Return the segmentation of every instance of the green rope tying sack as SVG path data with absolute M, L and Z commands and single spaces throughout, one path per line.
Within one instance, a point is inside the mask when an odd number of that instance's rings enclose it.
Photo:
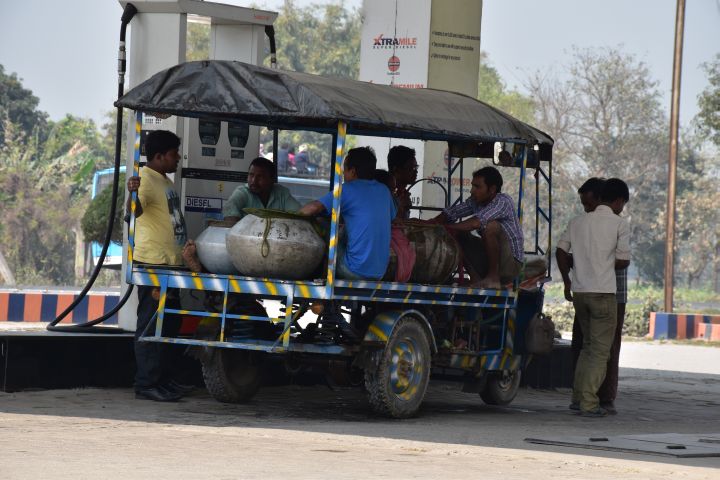
M 270 232 L 272 219 L 285 219 L 302 220 L 310 222 L 317 234 L 322 238 L 324 238 L 324 230 L 314 221 L 314 217 L 304 215 L 294 212 L 290 212 L 274 209 L 244 208 L 243 212 L 266 220 L 261 247 L 261 256 L 266 259 L 270 252 L 270 246 L 267 238 Z
M 273 209 L 245 208 L 243 210 L 244 213 L 254 215 L 261 218 L 268 219 L 275 219 L 279 218 L 290 219 L 298 219 L 308 221 L 312 221 L 313 217 L 308 216 L 300 214 L 296 212 L 290 212 L 281 210 Z

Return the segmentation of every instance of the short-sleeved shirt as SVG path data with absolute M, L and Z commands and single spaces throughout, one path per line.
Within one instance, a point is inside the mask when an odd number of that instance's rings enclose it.
M 480 221 L 480 225 L 479 233 L 482 234 L 489 222 L 494 221 L 498 222 L 508 239 L 511 249 L 512 255 L 517 261 L 522 263 L 524 260 L 524 238 L 515 209 L 513 199 L 508 195 L 504 193 L 498 193 L 491 201 L 484 205 L 479 205 L 471 198 L 462 203 L 447 208 L 443 211 L 449 222 L 454 222 L 464 217 L 473 215 Z
M 627 221 L 617 215 L 607 205 L 600 205 L 593 211 L 576 217 L 571 220 L 558 243 L 558 248 L 573 254 L 572 285 L 572 291 L 576 292 L 597 293 L 617 293 L 615 266 L 615 260 L 630 260 L 629 225 Z
M 173 184 L 166 176 L 146 166 L 140 170 L 141 181 L 138 193 L 139 202 L 142 208 L 142 214 L 136 219 L 135 230 L 135 247 L 133 252 L 134 260 L 146 263 L 176 266 L 183 264 L 182 255 L 182 249 L 187 239 L 186 225 L 180 207 L 180 201 Z
M 391 193 L 385 185 L 373 180 L 356 179 L 343 184 L 341 196 L 341 215 L 345 224 L 347 243 L 345 258 L 346 264 L 352 272 L 364 278 L 373 279 L 380 279 L 384 274 L 390 257 L 391 223 L 397 212 Z M 333 192 L 329 192 L 319 199 L 325 208 L 328 214 L 332 211 Z
M 270 195 L 267 205 L 263 204 L 261 199 L 255 194 L 250 191 L 247 185 L 238 186 L 225 203 L 222 214 L 226 217 L 237 217 L 242 218 L 246 215 L 243 211 L 244 208 L 273 209 L 291 212 L 298 211 L 302 205 L 293 197 L 288 189 L 282 185 L 274 184 L 272 189 Z

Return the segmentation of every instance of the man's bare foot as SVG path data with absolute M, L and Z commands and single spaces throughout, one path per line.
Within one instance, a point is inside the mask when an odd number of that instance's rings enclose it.
M 185 264 L 191 271 L 196 272 L 202 272 L 202 266 L 197 255 L 196 245 L 193 240 L 188 240 L 182 251 L 182 256 Z

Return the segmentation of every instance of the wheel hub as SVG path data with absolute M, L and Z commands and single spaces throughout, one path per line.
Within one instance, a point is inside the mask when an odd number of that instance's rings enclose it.
M 399 397 L 408 400 L 416 393 L 422 377 L 422 356 L 420 350 L 413 339 L 405 338 L 398 342 L 393 351 L 391 371 L 390 379 L 392 392 Z

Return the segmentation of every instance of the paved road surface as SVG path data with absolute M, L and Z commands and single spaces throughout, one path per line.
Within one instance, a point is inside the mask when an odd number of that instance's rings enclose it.
M 93 389 L 23 392 L 0 395 L 0 478 L 207 479 L 266 478 L 349 479 L 387 478 L 576 479 L 720 479 L 720 459 L 687 459 L 532 445 L 522 441 L 527 437 L 570 435 L 598 436 L 650 433 L 720 433 L 720 348 L 627 342 L 623 351 L 618 415 L 604 419 L 587 419 L 568 413 L 569 392 L 523 389 L 510 408 L 485 407 L 476 395 L 460 393 L 454 384 L 433 383 L 420 418 L 399 421 L 373 417 L 360 389 L 288 386 L 263 389 L 248 405 L 220 405 L 202 391 L 175 405 L 134 400 L 131 389 Z M 656 370 L 673 366 L 675 371 Z

